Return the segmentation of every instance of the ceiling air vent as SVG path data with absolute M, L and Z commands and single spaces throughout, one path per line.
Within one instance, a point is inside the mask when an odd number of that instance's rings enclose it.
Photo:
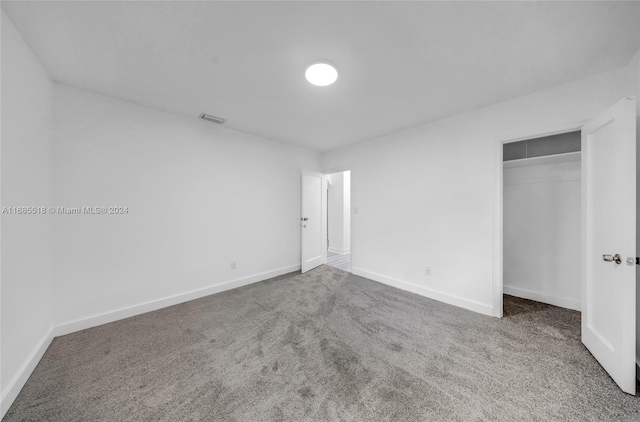
M 201 113 L 199 117 L 204 120 L 218 124 L 223 124 L 226 120 L 222 118 L 211 115 L 205 114 L 206 113 Z

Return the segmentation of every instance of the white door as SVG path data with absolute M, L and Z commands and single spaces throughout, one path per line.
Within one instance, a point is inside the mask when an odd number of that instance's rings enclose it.
M 306 272 L 322 264 L 326 263 L 327 249 L 326 243 L 327 235 L 327 228 L 326 224 L 327 212 L 326 208 L 327 194 L 327 180 L 325 175 L 320 173 L 303 170 L 301 180 L 302 189 L 301 196 L 302 200 L 301 207 L 301 216 L 300 220 L 301 228 L 301 269 L 302 273 Z
M 635 254 L 636 248 L 636 174 L 635 99 L 628 98 L 619 102 L 582 127 L 582 237 L 582 342 L 624 392 L 635 394 L 635 326 L 636 304 Z

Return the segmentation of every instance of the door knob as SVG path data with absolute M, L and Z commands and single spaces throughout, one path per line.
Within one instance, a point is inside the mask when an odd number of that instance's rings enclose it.
M 302 216 L 301 221 L 308 221 L 308 218 L 304 217 L 303 218 Z
M 622 260 L 620 254 L 611 255 L 607 254 L 603 254 L 605 255 L 602 255 L 604 261 L 609 262 L 614 262 L 617 264 L 621 264 Z

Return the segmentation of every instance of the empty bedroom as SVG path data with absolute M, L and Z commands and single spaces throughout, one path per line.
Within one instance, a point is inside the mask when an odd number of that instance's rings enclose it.
M 6 421 L 640 421 L 639 227 L 640 1 L 22 1 L 0 0 L 0 419 Z

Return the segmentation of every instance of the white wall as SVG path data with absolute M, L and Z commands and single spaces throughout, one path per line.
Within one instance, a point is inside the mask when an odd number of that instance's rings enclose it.
M 47 215 L 17 215 L 3 214 L 1 218 L 1 352 L 1 373 L 0 388 L 2 395 L 1 417 L 16 396 L 49 343 L 52 323 L 51 228 L 51 218 Z M 2 97 L 1 120 L 1 177 L 2 207 L 37 206 L 49 206 L 52 201 L 52 151 L 51 136 L 52 114 L 52 82 L 3 11 L 1 17 L 1 41 L 2 63 L 1 85 Z
M 634 56 L 628 65 L 628 67 L 631 73 L 636 75 L 635 78 L 635 87 L 636 91 L 634 95 L 636 96 L 636 106 L 637 104 L 636 111 L 637 115 L 640 116 L 640 49 Z
M 579 123 L 596 115 L 625 96 L 635 94 L 638 76 L 626 67 L 621 69 L 445 119 L 323 154 L 323 168 L 326 173 L 352 170 L 352 208 L 359 207 L 359 215 L 352 214 L 352 260 L 353 272 L 446 302 L 487 314 L 499 314 L 502 308 L 495 301 L 494 277 L 500 273 L 494 266 L 499 240 L 493 237 L 497 226 L 500 158 L 497 142 L 533 135 Z M 431 266 L 433 275 L 425 276 L 425 266 Z
M 233 286 L 298 269 L 300 262 L 300 172 L 302 168 L 319 169 L 319 154 L 226 129 L 207 122 L 181 117 L 60 85 L 54 85 L 54 167 L 55 201 L 58 206 L 127 206 L 127 215 L 56 215 L 54 261 L 54 320 L 56 324 L 69 324 L 61 332 L 70 331 L 220 290 L 224 283 L 239 279 Z M 237 261 L 237 269 L 231 270 L 231 261 Z
M 505 162 L 503 177 L 504 183 L 503 199 L 504 293 L 572 309 L 580 310 L 581 292 L 581 170 L 580 153 L 565 155 L 551 156 Z

